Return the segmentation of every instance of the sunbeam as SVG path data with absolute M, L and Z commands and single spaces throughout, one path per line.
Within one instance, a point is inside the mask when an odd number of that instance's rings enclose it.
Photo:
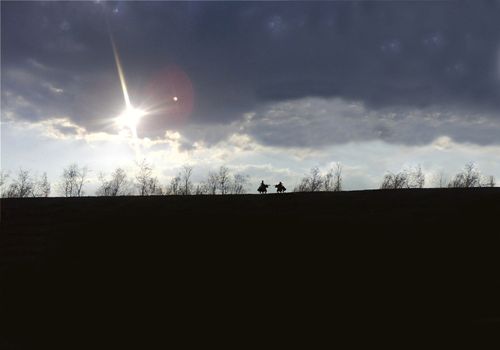
M 131 108 L 130 98 L 129 98 L 127 86 L 121 62 L 115 42 L 112 34 L 109 30 L 110 39 L 114 55 L 116 65 L 123 93 L 125 103 L 127 110 Z
M 106 23 L 115 61 L 118 75 L 123 94 L 125 104 L 125 108 L 124 112 L 114 119 L 116 124 L 120 127 L 129 129 L 132 136 L 132 145 L 137 160 L 141 158 L 141 153 L 140 145 L 138 141 L 137 126 L 141 119 L 146 113 L 145 111 L 133 107 L 130 100 L 126 80 L 118 50 L 107 16 L 106 17 Z

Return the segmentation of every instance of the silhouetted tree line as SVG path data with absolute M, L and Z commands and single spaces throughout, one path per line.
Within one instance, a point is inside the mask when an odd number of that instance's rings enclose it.
M 467 163 L 464 167 L 464 169 L 455 175 L 452 179 L 448 181 L 443 173 L 438 174 L 436 181 L 437 187 L 460 188 L 489 187 L 496 187 L 495 177 L 491 175 L 487 176 L 483 176 L 473 163 Z M 390 173 L 386 174 L 380 187 L 382 189 L 393 189 L 416 188 L 423 188 L 425 181 L 425 176 L 422 171 L 420 166 L 413 169 L 404 169 L 397 173 Z
M 39 177 L 33 175 L 30 171 L 23 169 L 19 169 L 17 176 L 13 177 L 11 182 L 9 183 L 10 174 L 2 170 L 0 173 L 0 191 L 1 197 L 48 197 L 52 188 L 48 181 L 46 173 L 44 173 Z
M 58 185 L 58 191 L 66 197 L 79 197 L 84 195 L 83 187 L 87 180 L 88 168 L 86 167 L 81 168 L 76 164 L 72 164 L 64 169 L 62 174 L 61 181 Z
M 330 169 L 324 174 L 321 173 L 319 168 L 315 167 L 311 169 L 309 174 L 303 177 L 298 185 L 294 188 L 294 192 L 307 192 L 330 191 L 342 191 L 342 166 L 339 162 L 334 167 Z
M 419 165 L 416 169 L 405 169 L 397 173 L 389 173 L 385 175 L 382 183 L 380 187 L 382 189 L 391 189 L 414 188 L 423 188 L 425 181 L 425 177 L 422 171 Z
M 468 163 L 460 173 L 456 174 L 454 178 L 448 183 L 448 187 L 464 188 L 477 187 L 496 187 L 495 179 L 492 175 L 484 177 L 482 176 L 473 163 Z
M 132 177 L 123 169 L 118 167 L 109 175 L 100 173 L 98 177 L 98 187 L 94 195 L 101 196 L 114 196 L 137 195 L 145 196 L 160 195 L 189 195 L 244 194 L 249 183 L 248 175 L 238 173 L 232 174 L 229 168 L 222 166 L 215 171 L 210 171 L 205 179 L 196 185 L 192 181 L 193 166 L 185 165 L 177 175 L 173 177 L 167 185 L 163 186 L 155 175 L 153 167 L 144 160 L 138 164 L 136 172 Z M 48 180 L 46 172 L 39 176 L 26 169 L 20 169 L 13 177 L 6 171 L 0 171 L 0 193 L 2 197 L 49 197 L 52 187 Z M 343 167 L 338 163 L 326 172 L 321 172 L 318 167 L 312 168 L 308 174 L 304 176 L 294 190 L 294 192 L 343 191 Z M 463 169 L 449 180 L 441 172 L 435 180 L 435 186 L 453 188 L 496 187 L 496 182 L 494 176 L 483 176 L 473 163 L 467 163 Z M 89 181 L 89 169 L 74 163 L 64 169 L 55 187 L 57 195 L 68 197 L 79 197 L 85 195 L 84 187 Z M 420 166 L 395 173 L 386 173 L 379 188 L 386 189 L 423 188 L 426 181 L 425 176 Z

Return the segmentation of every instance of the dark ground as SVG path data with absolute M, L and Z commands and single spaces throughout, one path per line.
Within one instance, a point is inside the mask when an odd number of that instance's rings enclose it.
M 141 349 L 180 345 L 185 348 L 197 346 L 240 347 L 283 347 L 290 344 L 311 349 L 326 341 L 333 345 L 344 339 L 354 348 L 360 343 L 398 342 L 401 347 L 420 342 L 426 335 L 438 335 L 443 339 L 465 340 L 472 334 L 500 331 L 500 189 L 436 189 L 269 195 L 17 199 L 1 199 L 0 268 L 0 349 L 77 348 L 117 348 L 128 345 Z

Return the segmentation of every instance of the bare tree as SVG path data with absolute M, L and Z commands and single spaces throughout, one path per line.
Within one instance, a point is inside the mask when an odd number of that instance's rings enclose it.
M 50 189 L 51 187 L 46 174 L 44 172 L 39 180 L 35 175 L 34 177 L 30 171 L 21 168 L 18 172 L 16 177 L 13 180 L 8 187 L 6 187 L 7 183 L 8 173 L 4 172 L 0 173 L 0 179 L 1 197 L 15 197 L 19 198 L 34 197 L 47 197 L 50 193 Z
M 148 185 L 152 176 L 152 167 L 145 161 L 147 160 L 143 160 L 142 162 L 138 164 L 139 168 L 136 177 L 139 194 L 143 196 L 148 194 Z
M 425 183 L 425 176 L 422 171 L 421 167 L 420 165 L 415 168 L 416 169 L 411 169 L 407 171 L 408 177 L 408 188 L 423 188 L 423 187 Z
M 309 186 L 310 186 L 309 190 L 312 192 L 320 191 L 323 183 L 323 180 L 318 167 L 315 167 L 311 169 L 309 179 Z
M 248 176 L 243 174 L 236 174 L 233 179 L 231 193 L 234 194 L 242 194 L 247 193 L 245 189 L 248 183 Z
M 196 189 L 195 194 L 207 194 L 214 195 L 218 193 L 222 194 L 226 194 L 235 193 L 236 189 L 234 182 L 229 169 L 225 166 L 221 166 L 217 172 L 209 171 L 207 179 L 200 185 Z M 246 179 L 242 174 L 241 177 L 238 177 L 238 181 L 241 186 L 237 191 L 243 191 L 243 189 Z
M 333 191 L 342 191 L 342 180 L 343 182 L 342 172 L 343 168 L 341 164 L 340 163 L 336 163 L 336 165 L 334 169 L 334 179 L 333 183 L 334 183 Z
M 335 167 L 330 169 L 324 176 L 323 179 L 323 189 L 326 191 L 341 191 L 342 189 L 342 166 L 340 163 L 336 163 Z
M 300 183 L 294 188 L 294 192 L 309 192 L 310 190 L 310 179 L 307 177 L 303 177 L 305 178 L 302 178 Z
M 332 168 L 328 170 L 328 171 L 324 177 L 323 184 L 324 191 L 333 191 L 335 185 L 334 184 L 334 176 L 335 178 L 334 169 Z
M 8 172 L 3 170 L 4 169 L 0 169 L 0 197 L 6 197 L 7 195 L 5 188 L 7 184 L 9 176 L 9 174 Z
M 495 177 L 492 175 L 485 177 L 482 182 L 481 186 L 486 187 L 495 187 L 496 185 Z
M 404 169 L 397 173 L 389 173 L 385 175 L 380 188 L 383 189 L 394 189 L 417 188 L 423 188 L 425 181 L 425 176 L 422 171 L 420 165 L 414 169 Z
M 139 168 L 136 177 L 136 185 L 141 196 L 157 195 L 161 195 L 163 192 L 160 184 L 157 178 L 153 176 L 153 168 L 144 160 L 138 164 Z
M 193 171 L 193 167 L 188 165 L 185 165 L 182 170 L 180 174 L 181 188 L 181 194 L 184 195 L 191 195 L 193 190 L 193 185 L 191 181 L 192 171 Z
M 464 168 L 464 170 L 457 174 L 454 178 L 449 184 L 449 187 L 465 188 L 480 187 L 481 185 L 480 179 L 481 179 L 480 173 L 475 167 L 474 163 L 467 163 Z
M 20 197 L 18 198 L 32 197 L 34 196 L 35 186 L 35 182 L 29 170 L 20 169 L 16 177 L 13 181 L 9 186 L 7 192 L 7 197 Z
M 130 195 L 132 191 L 130 181 L 128 180 L 126 172 L 121 168 L 116 168 L 114 172 L 111 174 L 111 178 L 108 181 L 104 175 L 105 174 L 100 174 L 99 179 L 101 184 L 96 193 L 96 195 L 101 196 L 115 196 Z
M 433 180 L 434 186 L 441 188 L 447 187 L 448 181 L 447 177 L 442 171 L 435 175 Z
M 99 179 L 100 184 L 97 190 L 96 191 L 96 196 L 109 196 L 110 190 L 110 186 L 109 182 L 106 178 L 106 175 L 102 172 L 100 172 L 98 176 L 98 181 Z
M 116 168 L 112 175 L 111 182 L 111 195 L 115 196 L 122 195 L 130 195 L 131 190 L 130 189 L 130 183 L 128 180 L 127 175 L 124 169 L 120 168 Z
M 389 174 L 384 175 L 384 177 L 381 184 L 380 189 L 394 189 L 395 175 L 396 177 L 396 175 L 392 173 L 387 173 Z
M 390 173 L 385 175 L 382 183 L 380 188 L 383 189 L 397 189 L 408 188 L 408 174 L 404 171 L 395 174 L 394 173 Z
M 195 188 L 194 193 L 197 195 L 203 195 L 208 194 L 208 189 L 206 185 L 206 183 L 201 183 L 203 184 L 198 184 Z
M 219 191 L 222 195 L 227 194 L 230 189 L 231 185 L 231 176 L 228 168 L 224 166 L 221 166 L 217 174 L 217 179 L 218 183 L 217 188 L 218 186 Z
M 164 193 L 160 183 L 157 177 L 153 177 L 149 182 L 148 184 L 147 191 L 148 195 L 163 195 Z
M 218 174 L 214 172 L 210 171 L 207 178 L 206 182 L 203 184 L 204 192 L 206 192 L 206 194 L 215 195 L 217 192 L 219 180 L 218 179 Z
M 65 168 L 63 172 L 59 186 L 59 190 L 64 196 L 69 197 L 79 197 L 84 195 L 83 187 L 87 181 L 88 167 L 80 167 L 75 163 Z
M 293 190 L 296 192 L 314 192 L 321 191 L 322 188 L 324 188 L 324 180 L 320 173 L 319 167 L 314 167 L 310 170 L 310 174 L 302 178 L 300 184 Z M 332 178 L 326 180 L 333 181 L 333 173 L 330 175 L 326 174 Z
M 40 179 L 35 182 L 34 196 L 37 197 L 48 197 L 50 193 L 51 189 L 51 186 L 48 180 L 47 175 L 44 171 Z
M 0 187 L 5 185 L 9 176 L 8 172 L 7 172 L 2 169 L 0 169 Z
M 178 195 L 183 194 L 182 192 L 183 190 L 181 184 L 181 179 L 180 175 L 178 175 L 171 179 L 169 186 L 168 184 L 168 187 L 166 193 L 170 195 Z

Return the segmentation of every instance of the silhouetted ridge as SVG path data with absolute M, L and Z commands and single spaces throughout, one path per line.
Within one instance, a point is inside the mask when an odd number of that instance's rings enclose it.
M 500 234 L 494 229 L 500 209 L 500 189 L 387 190 L 270 195 L 112 197 L 1 199 L 0 270 L 0 343 L 4 348 L 25 349 L 45 347 L 87 348 L 93 344 L 128 344 L 131 336 L 140 342 L 172 344 L 173 339 L 193 341 L 192 332 L 221 340 L 220 328 L 245 338 L 256 324 L 274 330 L 274 335 L 296 332 L 323 337 L 331 335 L 330 322 L 337 322 L 338 336 L 391 329 L 398 332 L 411 327 L 421 333 L 449 326 L 464 329 L 491 329 L 498 327 L 500 318 L 500 283 L 498 275 Z

